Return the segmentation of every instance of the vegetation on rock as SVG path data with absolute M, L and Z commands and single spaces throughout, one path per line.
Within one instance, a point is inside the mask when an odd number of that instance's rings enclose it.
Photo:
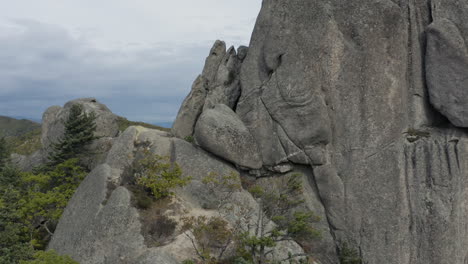
M 177 187 L 182 187 L 188 184 L 192 178 L 188 177 L 183 177 L 179 165 L 175 163 L 171 163 L 169 157 L 163 157 L 152 153 L 148 150 L 144 150 L 144 156 L 137 164 L 135 170 L 136 183 L 147 190 L 157 199 L 168 197 L 174 194 L 172 190 Z
M 49 158 L 50 161 L 48 166 L 54 166 L 63 162 L 69 159 L 79 157 L 87 153 L 86 147 L 96 138 L 94 134 L 96 130 L 96 125 L 95 123 L 96 117 L 94 113 L 89 114 L 84 111 L 82 105 L 78 104 L 74 104 L 70 109 L 69 117 L 64 121 L 65 131 L 63 137 L 57 143 L 53 144 L 53 150 Z
M 349 248 L 350 247 L 346 244 L 348 243 L 343 243 L 341 247 L 339 256 L 340 264 L 360 264 L 362 263 L 362 259 L 360 257 L 358 253 L 355 249 Z
M 302 188 L 298 173 L 288 178 L 284 189 L 278 192 L 259 185 L 252 185 L 250 190 L 255 199 L 260 206 L 259 210 L 254 210 L 244 203 L 232 201 L 232 194 L 241 190 L 239 175 L 220 176 L 215 174 L 211 174 L 204 178 L 203 182 L 206 186 L 219 194 L 217 211 L 220 215 L 209 217 L 203 216 L 183 218 L 183 230 L 186 230 L 186 236 L 190 239 L 199 259 L 203 263 L 242 263 L 257 264 L 270 263 L 270 261 L 289 261 L 293 263 L 306 263 L 308 254 L 290 254 L 288 258 L 280 260 L 271 260 L 271 256 L 277 243 L 283 241 L 293 241 L 314 239 L 320 237 L 320 233 L 312 224 L 320 219 L 309 211 L 293 210 L 304 202 L 297 197 Z M 235 223 L 229 223 L 225 220 L 227 211 L 237 211 Z M 274 222 L 272 227 L 270 220 Z
M 20 261 L 20 264 L 80 264 L 68 256 L 64 256 L 58 255 L 54 250 L 50 250 L 48 251 L 39 251 L 34 254 L 33 259 L 34 260 L 24 261 Z
M 10 149 L 5 139 L 0 140 L 0 263 L 10 264 L 23 263 L 58 263 L 69 264 L 76 263 L 68 257 L 59 256 L 53 252 L 43 252 L 54 231 L 64 209 L 88 171 L 80 165 L 78 157 L 85 152 L 86 145 L 94 139 L 94 131 L 95 127 L 93 115 L 83 114 L 81 106 L 73 107 L 69 117 L 65 123 L 65 133 L 63 138 L 54 146 L 55 150 L 50 163 L 34 172 L 22 172 L 15 168 L 9 162 Z

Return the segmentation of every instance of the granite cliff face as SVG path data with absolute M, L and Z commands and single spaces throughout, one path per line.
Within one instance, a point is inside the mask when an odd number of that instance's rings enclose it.
M 291 164 L 307 164 L 325 213 L 331 238 L 329 255 L 321 258 L 321 263 L 336 263 L 335 252 L 344 242 L 358 248 L 364 263 L 468 263 L 467 178 L 467 136 L 463 128 L 467 126 L 468 98 L 467 94 L 468 64 L 467 46 L 468 36 L 468 4 L 464 1 L 451 0 L 377 1 L 321 1 L 299 0 L 284 1 L 264 0 L 252 37 L 247 56 L 240 65 L 240 80 L 241 94 L 236 105 L 231 107 L 255 139 L 258 152 L 262 160 L 262 170 L 249 166 L 251 173 L 262 176 L 273 176 L 281 169 L 288 170 Z M 213 144 L 225 146 L 223 141 L 206 143 L 199 139 L 201 147 L 211 150 Z M 195 121 L 195 135 L 202 126 Z M 200 110 L 204 100 L 197 99 Z M 184 105 L 193 102 L 189 96 Z M 183 105 L 179 116 L 185 114 Z M 255 145 L 244 141 L 246 147 Z M 210 93 L 209 83 L 204 89 Z
M 339 256 L 344 244 L 356 249 L 365 264 L 468 264 L 468 137 L 466 133 L 468 104 L 468 3 L 460 0 L 372 0 L 352 1 L 330 0 L 264 0 L 249 47 L 228 48 L 219 40 L 210 51 L 203 73 L 195 80 L 191 91 L 181 107 L 171 135 L 133 127 L 128 129 L 116 140 L 104 163 L 89 175 L 67 208 L 49 247 L 70 255 L 83 263 L 148 263 L 160 258 L 156 263 L 171 263 L 190 253 L 190 245 L 181 238 L 161 248 L 147 248 L 136 230 L 141 230 L 138 214 L 129 202 L 129 193 L 122 184 L 123 169 L 130 164 L 143 141 L 149 144 L 153 152 L 168 155 L 196 179 L 180 193 L 180 205 L 190 211 L 203 210 L 213 197 L 201 188 L 200 179 L 209 172 L 233 172 L 244 177 L 256 177 L 266 185 L 282 187 L 274 182 L 287 174 L 302 172 L 305 189 L 303 195 L 307 207 L 323 218 L 316 226 L 322 230 L 322 237 L 311 249 L 317 262 L 325 264 L 339 263 Z M 255 202 L 245 190 L 240 196 L 255 209 Z M 303 252 L 297 244 L 283 245 L 288 251 Z M 183 138 L 194 138 L 195 145 L 184 142 Z M 88 194 L 90 188 L 98 188 Z

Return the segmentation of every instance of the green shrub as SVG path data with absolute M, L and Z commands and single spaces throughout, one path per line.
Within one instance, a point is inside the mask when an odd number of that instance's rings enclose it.
M 360 264 L 363 262 L 362 261 L 358 253 L 355 249 L 348 247 L 347 243 L 343 243 L 342 245 L 339 254 L 340 252 L 339 260 L 340 258 L 340 264 Z
M 50 250 L 48 251 L 37 251 L 34 255 L 33 260 L 25 261 L 20 261 L 20 264 L 79 264 L 78 262 L 74 261 L 71 257 L 58 255 L 54 250 Z
M 83 106 L 79 104 L 74 104 L 70 109 L 69 117 L 64 121 L 65 131 L 63 137 L 56 143 L 52 145 L 53 150 L 49 157 L 50 162 L 47 167 L 50 168 L 67 160 L 73 158 L 79 158 L 87 153 L 86 147 L 95 139 L 94 133 L 96 130 L 96 122 L 95 124 L 96 117 L 94 113 L 88 114 L 84 111 Z
M 165 198 L 174 194 L 172 190 L 177 187 L 182 187 L 190 183 L 191 177 L 183 177 L 180 167 L 175 163 L 171 163 L 169 157 L 163 157 L 152 153 L 148 150 L 146 150 L 142 159 L 137 162 L 135 173 L 137 184 L 150 191 L 153 196 L 157 199 Z
M 138 209 L 146 210 L 150 208 L 153 203 L 153 198 L 143 187 L 139 186 L 129 185 L 131 186 L 127 186 L 127 189 L 131 191 L 133 195 L 132 196 L 134 204 Z
M 192 136 L 187 136 L 183 139 L 186 141 L 190 143 L 194 143 L 194 137 Z

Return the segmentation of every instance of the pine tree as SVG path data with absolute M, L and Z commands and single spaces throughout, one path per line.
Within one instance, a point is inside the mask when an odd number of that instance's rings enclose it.
M 10 153 L 8 148 L 7 143 L 4 137 L 3 137 L 1 138 L 0 139 L 0 171 L 4 168 L 8 161 Z
M 96 138 L 94 134 L 96 130 L 96 125 L 95 123 L 96 117 L 94 113 L 88 114 L 84 112 L 82 104 L 75 104 L 71 107 L 69 115 L 65 123 L 65 130 L 63 138 L 59 140 L 59 142 L 53 145 L 53 151 L 49 158 L 50 160 L 49 166 L 54 166 L 72 158 L 79 158 L 81 155 L 86 154 L 86 146 Z

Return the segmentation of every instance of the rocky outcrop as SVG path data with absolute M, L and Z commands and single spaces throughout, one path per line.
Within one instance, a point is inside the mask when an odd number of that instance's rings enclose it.
M 180 110 L 172 131 L 178 139 L 160 135 L 148 138 L 154 151 L 168 152 L 194 180 L 187 188 L 178 191 L 185 209 L 209 214 L 206 210 L 214 208 L 216 193 L 207 193 L 200 180 L 210 171 L 239 174 L 243 177 L 257 176 L 257 181 L 276 190 L 283 188 L 279 180 L 298 171 L 303 174 L 305 206 L 323 217 L 317 225 L 323 233 L 323 239 L 308 250 L 321 264 L 337 264 L 345 245 L 355 251 L 363 263 L 410 264 L 466 264 L 468 253 L 468 211 L 465 206 L 468 201 L 468 149 L 466 132 L 468 104 L 466 91 L 468 66 L 468 6 L 461 0 L 381 1 L 373 0 L 351 1 L 269 0 L 264 1 L 248 48 L 227 49 L 223 42 L 217 41 L 211 50 L 202 74 L 198 77 Z M 135 140 L 142 132 L 137 128 L 131 128 L 122 134 L 107 157 L 110 174 L 107 180 L 116 186 L 121 185 L 121 174 L 135 157 Z M 127 202 L 125 187 L 118 187 L 114 192 L 128 217 L 115 218 L 130 226 L 132 209 Z M 163 249 L 167 253 L 182 254 L 185 242 L 181 237 L 178 243 Z M 70 238 L 76 233 L 58 225 L 56 237 Z M 61 252 L 72 253 L 71 245 L 63 249 L 53 239 L 52 245 Z M 253 207 L 252 197 L 245 191 L 240 194 Z M 130 255 L 135 254 L 132 248 L 115 245 Z M 108 246 L 103 254 L 116 254 L 115 248 Z M 66 210 L 85 210 L 72 203 Z M 195 145 L 182 140 L 195 136 Z M 289 249 L 300 252 L 298 245 L 289 245 Z M 90 218 L 100 219 L 100 213 L 93 212 Z M 54 115 L 60 109 L 51 109 L 49 114 Z M 106 237 L 94 243 L 107 243 Z
M 48 108 L 43 115 L 42 124 L 42 137 L 41 141 L 43 146 L 46 150 L 50 149 L 51 145 L 63 136 L 64 130 L 64 122 L 68 116 L 71 106 L 75 104 L 81 104 L 85 112 L 88 113 L 94 112 L 96 116 L 96 128 L 95 137 L 116 137 L 119 132 L 117 120 L 117 115 L 113 114 L 106 105 L 99 103 L 95 98 L 83 98 L 75 100 L 66 103 L 63 108 L 58 106 L 53 106 Z
M 176 204 L 171 211 L 170 217 L 177 219 L 186 216 L 221 215 L 216 211 L 220 193 L 210 191 L 203 182 L 204 177 L 214 173 L 218 175 L 239 175 L 237 169 L 225 161 L 216 157 L 200 148 L 183 140 L 176 138 L 165 132 L 139 127 L 130 127 L 116 139 L 108 154 L 105 162 L 97 167 L 85 178 L 65 210 L 48 247 L 62 254 L 67 254 L 81 263 L 97 264 L 106 263 L 148 263 L 169 264 L 178 263 L 196 256 L 191 240 L 183 233 L 179 232 L 175 238 L 168 243 L 161 245 L 150 245 L 145 242 L 142 219 L 142 211 L 137 210 L 132 200 L 133 194 L 129 190 L 128 182 L 132 180 L 131 167 L 145 149 L 161 156 L 168 156 L 181 167 L 184 176 L 193 178 L 186 187 L 178 189 L 172 203 Z M 230 198 L 252 215 L 258 212 L 259 205 L 248 191 L 242 189 Z M 290 253 L 303 255 L 303 250 L 296 242 L 283 242 L 278 244 L 274 256 L 283 259 Z M 223 217 L 234 225 L 240 219 L 234 206 L 230 208 Z
M 247 47 L 239 48 L 239 55 L 232 46 L 226 52 L 226 46 L 224 42 L 218 40 L 214 44 L 206 61 L 202 74 L 198 76 L 193 85 L 190 93 L 183 102 L 172 128 L 172 133 L 179 138 L 185 138 L 193 136 L 195 126 L 197 121 L 203 110 L 211 109 L 217 104 L 224 104 L 228 106 L 232 109 L 236 106 L 240 93 L 240 86 L 239 73 L 241 63 L 245 57 L 248 49 Z
M 148 248 L 141 233 L 141 225 L 138 211 L 131 202 L 131 194 L 125 187 L 121 187 L 125 167 L 130 165 L 133 160 L 133 154 L 135 150 L 134 144 L 140 139 L 151 137 L 156 142 L 163 142 L 169 140 L 163 132 L 152 130 L 149 137 L 147 130 L 141 127 L 129 127 L 113 146 L 107 157 L 106 163 L 100 165 L 91 172 L 80 186 L 66 208 L 52 239 L 49 244 L 49 248 L 70 256 L 81 263 L 150 263 L 173 264 L 179 263 L 171 256 L 156 248 Z M 170 154 L 166 152 L 162 154 Z
M 464 264 L 467 254 L 465 233 L 452 231 L 467 229 L 466 213 L 462 206 L 467 202 L 466 181 L 467 172 L 462 161 L 466 153 L 465 141 L 467 133 L 454 127 L 467 127 L 468 98 L 466 94 L 468 66 L 467 42 L 468 34 L 468 6 L 460 0 L 384 1 L 308 1 L 302 0 L 282 1 L 272 0 L 263 2 L 246 57 L 240 61 L 240 80 L 241 94 L 233 110 L 253 137 L 259 150 L 263 166 L 261 170 L 250 171 L 259 176 L 275 175 L 274 167 L 306 164 L 312 169 L 310 196 L 318 196 L 327 217 L 327 226 L 333 241 L 322 249 L 318 260 L 324 263 L 337 263 L 336 257 L 344 243 L 358 251 L 364 263 L 455 263 Z M 240 165 L 237 160 L 229 159 L 235 164 Z
M 201 147 L 212 153 L 241 166 L 252 169 L 261 169 L 262 163 L 258 150 L 256 142 L 249 131 L 235 113 L 227 106 L 223 104 L 217 104 L 214 108 L 203 112 L 198 121 L 195 130 L 195 140 Z
M 456 25 L 449 20 L 445 19 L 440 19 L 432 23 L 427 30 L 427 44 L 426 67 L 428 88 L 431 102 L 436 109 L 449 119 L 452 124 L 461 127 L 468 127 L 468 52 L 465 41 Z

